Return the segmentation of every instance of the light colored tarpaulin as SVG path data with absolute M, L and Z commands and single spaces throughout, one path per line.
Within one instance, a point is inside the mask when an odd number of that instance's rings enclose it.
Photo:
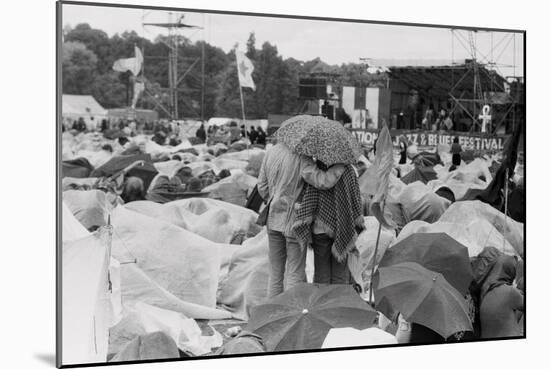
M 106 195 L 103 191 L 97 190 L 82 191 L 78 190 L 69 190 L 64 192 L 63 193 L 63 200 L 71 211 L 77 220 L 87 229 L 94 226 L 103 226 L 107 224 L 108 214 L 112 206 L 108 201 Z
M 399 343 L 393 335 L 378 328 L 374 327 L 363 330 L 360 330 L 350 327 L 344 328 L 334 328 L 330 329 L 323 343 L 322 348 L 341 348 L 357 346 L 387 345 Z
M 124 350 L 131 341 L 140 336 L 156 332 L 161 332 L 173 340 L 179 349 L 190 353 L 197 356 L 206 354 L 214 348 L 220 347 L 223 342 L 221 335 L 215 329 L 213 335 L 209 336 L 203 336 L 200 328 L 194 320 L 187 317 L 180 313 L 159 308 L 143 303 L 138 303 L 132 312 L 126 316 L 119 324 L 111 329 L 109 344 L 109 357 Z
M 216 307 L 216 292 L 218 281 L 220 258 L 217 251 L 218 246 L 213 242 L 168 222 L 152 218 L 124 208 L 120 205 L 112 213 L 112 223 L 114 227 L 113 244 L 113 256 L 122 264 L 135 261 L 136 265 L 150 278 L 156 283 L 183 301 L 197 304 L 212 308 Z M 122 287 L 124 291 L 125 282 L 123 278 Z
M 361 285 L 364 292 L 369 285 L 371 278 L 371 274 L 373 262 L 378 264 L 388 247 L 395 239 L 395 232 L 388 228 L 382 226 L 379 242 L 376 261 L 374 261 L 374 251 L 378 234 L 379 223 L 374 216 L 368 216 L 363 218 L 365 219 L 365 230 L 359 234 L 355 244 L 359 254 L 352 253 L 348 258 L 348 266 L 355 282 Z
M 464 201 L 453 203 L 437 222 L 431 224 L 421 221 L 412 221 L 404 227 L 395 241 L 394 244 L 415 233 L 433 233 L 444 232 L 468 248 L 469 257 L 477 256 L 485 247 L 493 246 L 506 254 L 523 256 L 523 224 L 515 221 L 508 217 L 504 223 L 504 215 L 489 205 L 477 200 L 475 201 Z
M 428 186 L 419 181 L 416 181 L 404 187 L 398 198 L 398 202 L 401 206 L 404 218 L 407 223 L 413 220 L 422 220 L 431 223 L 437 221 L 450 205 L 450 201 L 441 197 L 433 192 Z
M 469 256 L 474 257 L 478 255 L 485 247 L 494 247 L 510 255 L 515 255 L 516 253 L 510 243 L 504 239 L 503 235 L 494 228 L 487 220 L 478 218 L 461 220 L 459 223 L 438 221 L 432 224 L 422 221 L 413 221 L 409 223 L 403 228 L 395 242 L 392 245 L 403 240 L 412 234 L 421 233 L 445 233 L 463 245 L 467 247 Z
M 104 234 L 97 232 L 81 239 L 63 242 L 62 262 L 62 364 L 79 364 L 99 362 L 105 362 L 107 358 L 108 338 L 108 329 L 113 323 L 113 313 L 111 308 L 108 275 L 109 260 L 104 241 Z
M 209 186 L 205 187 L 202 191 L 209 192 L 208 198 L 216 199 L 240 206 L 245 206 L 248 196 L 253 190 L 257 183 L 258 179 L 245 173 L 241 170 L 237 169 L 228 177 L 226 177 L 219 181 Z
M 235 223 L 240 230 L 247 231 L 254 227 L 258 216 L 257 213 L 249 209 L 219 200 L 204 198 L 191 198 L 174 201 L 168 204 L 172 206 L 185 209 L 199 216 L 213 209 L 224 209 L 230 216 L 231 221 Z M 214 233 L 213 233 L 206 238 L 214 238 Z M 211 230 L 211 232 L 215 232 L 217 230 Z
M 513 220 L 509 217 L 505 217 L 504 214 L 491 206 L 478 200 L 474 201 L 462 201 L 453 203 L 440 219 L 440 221 L 445 222 L 459 223 L 463 222 L 472 223 L 476 221 L 481 221 L 485 220 L 489 224 L 496 229 L 496 231 L 503 235 L 506 241 L 507 240 L 519 256 L 523 257 L 524 251 L 524 224 Z
M 455 170 L 449 173 L 449 163 L 445 166 L 438 165 L 434 166 L 434 170 L 437 174 L 438 178 L 427 183 L 427 186 L 433 190 L 436 191 L 443 186 L 449 187 L 453 192 L 456 199 L 459 199 L 463 197 L 469 189 L 485 189 L 491 181 L 492 177 L 489 170 L 489 161 L 477 157 L 475 160 L 468 164 L 463 163 Z
M 63 242 L 73 241 L 79 239 L 86 237 L 90 234 L 86 228 L 76 219 L 67 205 L 64 200 L 62 203 L 62 236 Z
M 246 150 L 247 149 L 237 152 L 225 153 L 219 156 L 219 159 L 227 159 L 234 160 L 249 161 L 252 157 L 265 155 L 265 150 L 259 148 L 255 148 L 257 147 Z
M 135 305 L 141 302 L 164 309 L 176 312 L 181 313 L 190 318 L 199 319 L 228 319 L 232 318 L 232 314 L 223 310 L 211 308 L 196 304 L 184 301 L 174 295 L 157 283 L 151 278 L 134 263 L 121 264 L 122 294 L 122 300 L 125 313 L 135 310 Z
M 257 217 L 256 213 L 248 209 L 240 207 L 231 207 L 230 204 L 220 201 L 205 199 L 184 199 L 163 204 L 159 204 L 149 201 L 138 201 L 129 203 L 124 206 L 125 208 L 153 218 L 169 222 L 180 227 L 216 243 L 228 244 L 239 233 L 245 234 L 259 227 L 254 224 Z
M 232 312 L 235 318 L 244 320 L 248 320 L 248 312 L 250 307 L 263 302 L 267 295 L 267 283 L 269 270 L 268 265 L 268 247 L 267 232 L 264 230 L 253 238 L 246 240 L 232 256 L 228 265 L 228 271 L 224 279 L 220 279 L 218 294 L 218 303 L 224 308 Z

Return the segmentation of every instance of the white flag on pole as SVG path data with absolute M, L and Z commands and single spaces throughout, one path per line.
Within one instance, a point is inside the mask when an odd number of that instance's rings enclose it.
M 245 54 L 239 51 L 236 51 L 236 56 L 238 73 L 239 81 L 241 87 L 249 87 L 255 90 L 255 84 L 252 77 L 252 73 L 254 69 L 252 62 L 245 56 Z
M 120 59 L 116 60 L 112 67 L 114 71 L 122 72 L 131 71 L 134 76 L 137 76 L 140 72 L 142 67 L 143 61 L 143 56 L 141 50 L 135 45 L 135 57 L 131 58 Z

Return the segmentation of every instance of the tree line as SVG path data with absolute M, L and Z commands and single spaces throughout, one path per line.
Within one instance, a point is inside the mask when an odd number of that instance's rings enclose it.
M 128 31 L 109 37 L 104 31 L 92 28 L 89 24 L 83 23 L 74 27 L 66 26 L 63 31 L 62 60 L 62 90 L 64 94 L 91 94 L 106 108 L 120 108 L 128 105 L 127 93 L 130 72 L 123 73 L 112 71 L 112 65 L 117 59 L 133 57 L 135 44 L 144 52 L 144 65 L 143 74 L 148 92 L 140 98 L 137 107 L 158 110 L 161 117 L 167 114 L 158 106 L 158 102 L 168 105 L 169 97 L 166 90 L 168 83 L 168 59 L 169 51 L 165 36 L 159 36 L 152 41 L 139 36 L 135 31 Z M 331 67 L 319 58 L 304 62 L 293 58 L 284 58 L 279 54 L 276 46 L 267 41 L 257 48 L 254 33 L 250 33 L 246 46 L 246 55 L 254 65 L 253 76 L 257 90 L 243 89 L 247 119 L 265 119 L 269 113 L 278 114 L 295 114 L 300 111 L 303 103 L 298 97 L 298 85 L 300 76 L 306 76 L 312 72 L 327 72 L 338 75 L 340 82 L 352 85 L 363 82 L 372 82 L 372 78 L 360 63 L 349 63 Z M 241 115 L 241 108 L 235 57 L 236 44 L 228 53 L 203 41 L 192 42 L 189 38 L 179 37 L 178 44 L 180 58 L 178 72 L 180 76 L 187 72 L 179 85 L 178 102 L 180 116 L 188 118 L 200 118 L 202 74 L 200 59 L 204 48 L 204 119 L 219 116 L 237 117 Z

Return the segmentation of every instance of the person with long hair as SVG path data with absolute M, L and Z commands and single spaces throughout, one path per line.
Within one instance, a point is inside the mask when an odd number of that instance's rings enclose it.
M 303 171 L 308 173 L 306 177 L 310 184 L 320 188 L 330 188 L 336 183 L 344 169 L 342 165 L 337 165 L 326 171 L 319 170 L 311 159 L 294 153 L 282 143 L 278 143 L 269 149 L 265 155 L 259 174 L 257 188 L 259 194 L 267 205 L 267 216 L 264 224 L 260 221 L 260 225 L 266 225 L 268 232 L 268 255 L 270 267 L 268 286 L 268 297 L 271 298 L 300 283 L 306 282 L 305 266 L 306 256 L 306 247 L 298 242 L 296 235 L 292 228 L 295 219 L 296 203 L 304 187 Z

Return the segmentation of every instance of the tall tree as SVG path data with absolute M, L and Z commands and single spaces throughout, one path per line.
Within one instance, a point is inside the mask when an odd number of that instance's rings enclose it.
M 87 94 L 91 93 L 92 85 L 97 77 L 96 71 L 97 59 L 96 55 L 83 44 L 78 42 L 65 42 L 62 47 L 62 89 L 64 94 Z
M 256 38 L 255 37 L 255 33 L 251 32 L 247 41 L 246 48 L 247 46 L 246 56 L 251 60 L 256 60 L 257 55 L 257 51 L 255 47 Z
M 108 71 L 112 65 L 113 59 L 111 56 L 111 49 L 108 35 L 104 31 L 97 29 L 93 29 L 87 22 L 82 24 L 78 24 L 75 28 L 68 31 L 64 39 L 65 42 L 79 42 L 83 44 L 97 56 L 97 65 L 99 73 L 104 73 Z

